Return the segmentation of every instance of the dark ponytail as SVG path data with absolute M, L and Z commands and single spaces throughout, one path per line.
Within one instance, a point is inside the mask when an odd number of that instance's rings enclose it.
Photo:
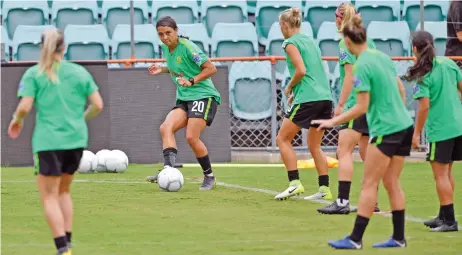
M 159 27 L 169 27 L 175 30 L 176 31 L 178 31 L 177 23 L 176 22 L 172 17 L 168 16 L 164 16 L 159 19 L 158 20 L 156 24 L 156 29 Z M 178 35 L 179 38 L 189 39 L 189 37 L 181 35 Z
M 433 36 L 429 33 L 425 31 L 419 31 L 414 34 L 412 41 L 412 46 L 415 47 L 419 55 L 414 65 L 408 69 L 407 74 L 403 78 L 407 81 L 414 81 L 421 82 L 426 74 L 430 72 L 433 68 L 433 60 L 436 56 L 434 47 Z

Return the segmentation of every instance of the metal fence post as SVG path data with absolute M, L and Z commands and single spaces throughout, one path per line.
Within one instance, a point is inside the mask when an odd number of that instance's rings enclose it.
M 277 149 L 276 139 L 277 133 L 277 124 L 278 126 L 277 119 L 277 94 L 276 73 L 276 66 L 277 60 L 272 59 L 271 62 L 271 89 L 272 93 L 271 98 L 272 111 L 271 118 L 271 147 L 272 151 L 276 151 Z
M 421 0 L 420 3 L 420 19 L 421 29 L 423 32 L 424 28 L 424 15 L 425 17 L 424 12 L 425 12 L 424 9 L 424 0 Z
M 134 1 L 132 0 L 130 2 L 130 36 L 131 54 L 131 58 L 134 59 L 136 58 L 136 52 L 134 38 Z

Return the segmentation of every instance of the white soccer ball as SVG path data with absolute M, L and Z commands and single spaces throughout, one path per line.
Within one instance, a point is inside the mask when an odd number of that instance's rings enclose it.
M 78 170 L 78 172 L 83 173 L 93 173 L 96 167 L 97 162 L 96 159 L 96 155 L 92 152 L 88 150 L 84 150 L 83 153 L 82 158 L 81 158 Z
M 128 158 L 126 154 L 123 151 L 119 150 L 111 150 L 109 154 L 106 159 L 106 168 L 108 172 L 119 173 L 124 172 L 125 170 L 128 166 Z
M 110 150 L 105 149 L 98 151 L 96 154 L 96 163 L 97 161 L 96 167 L 94 170 L 98 172 L 104 172 L 107 170 L 106 165 L 106 160 L 109 156 L 111 152 Z
M 180 190 L 184 184 L 184 179 L 183 175 L 178 169 L 171 167 L 166 167 L 159 173 L 157 181 L 159 188 L 162 190 L 170 192 L 176 192 Z

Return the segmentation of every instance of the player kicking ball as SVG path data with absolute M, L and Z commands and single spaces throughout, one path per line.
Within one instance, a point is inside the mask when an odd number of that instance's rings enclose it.
M 167 67 L 163 67 L 156 65 L 149 66 L 149 73 L 152 75 L 163 73 L 170 73 L 173 80 L 177 87 L 177 92 L 176 105 L 170 112 L 163 123 L 161 124 L 160 129 L 163 145 L 164 167 L 174 167 L 178 151 L 176 147 L 175 133 L 179 130 L 186 127 L 186 140 L 193 151 L 203 171 L 204 177 L 200 190 L 212 190 L 216 184 L 216 179 L 213 172 L 207 148 L 200 139 L 200 135 L 206 126 L 211 126 L 218 107 L 221 101 L 220 94 L 214 86 L 210 77 L 216 73 L 216 68 L 202 51 L 193 43 L 187 39 L 177 35 L 178 29 L 175 20 L 168 16 L 160 18 L 157 22 L 156 26 L 159 37 L 163 43 L 161 47 L 167 63 Z M 148 182 L 156 182 L 158 174 L 146 177 Z

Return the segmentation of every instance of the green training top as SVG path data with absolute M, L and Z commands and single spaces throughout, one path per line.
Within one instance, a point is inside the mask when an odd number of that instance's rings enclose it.
M 53 65 L 59 80 L 55 83 L 51 82 L 44 73 L 40 73 L 38 64 L 27 69 L 20 82 L 18 90 L 18 97 L 33 97 L 36 110 L 36 116 L 35 127 L 32 140 L 32 149 L 34 153 L 42 151 L 61 150 L 84 148 L 88 147 L 88 130 L 84 115 L 87 97 L 98 90 L 98 88 L 91 75 L 86 69 L 79 65 L 64 61 Z
M 404 130 L 414 124 L 411 117 L 400 95 L 395 67 L 390 57 L 380 51 L 373 49 L 369 49 L 360 54 L 353 68 L 354 82 L 354 88 L 356 93 L 365 92 L 369 92 L 370 96 L 370 101 L 368 110 L 366 115 L 370 133 L 370 137 L 376 137 L 388 135 Z
M 343 84 L 345 75 L 344 65 L 347 64 L 354 64 L 356 60 L 356 56 L 349 52 L 346 46 L 344 39 L 342 39 L 339 44 L 339 63 L 340 79 L 339 83 L 342 88 L 343 88 Z M 352 90 L 349 95 L 346 102 L 345 101 L 344 111 L 348 110 L 356 104 L 356 94 Z M 376 47 L 374 41 L 368 38 L 367 42 L 368 48 L 373 49 L 377 48 Z
M 179 42 L 173 52 L 170 52 L 168 46 L 161 44 L 162 51 L 167 63 L 168 69 L 171 75 L 173 81 L 177 86 L 176 96 L 177 104 L 179 100 L 184 101 L 193 101 L 211 97 L 213 97 L 220 105 L 221 101 L 220 94 L 214 86 L 211 78 L 199 82 L 190 87 L 180 86 L 176 80 L 177 77 L 183 77 L 187 79 L 192 78 L 200 73 L 202 69 L 201 66 L 209 59 L 196 44 L 184 38 L 179 38 Z
M 302 58 L 306 68 L 306 72 L 300 83 L 295 85 L 293 88 L 294 97 L 293 102 L 294 105 L 308 102 L 328 100 L 332 102 L 332 97 L 328 79 L 326 76 L 322 63 L 321 52 L 316 42 L 312 38 L 305 34 L 297 33 L 284 41 L 282 46 L 285 51 L 287 45 L 292 44 L 298 49 Z M 295 67 L 288 56 L 287 52 L 285 52 L 289 72 L 292 77 L 295 71 Z
M 415 85 L 413 95 L 415 99 L 426 97 L 430 99 L 430 107 L 428 117 L 425 124 L 426 138 L 428 142 L 437 142 L 457 137 L 462 135 L 462 105 L 458 95 L 458 82 L 462 81 L 462 74 L 455 62 L 450 59 L 443 57 L 436 57 L 433 61 L 433 68 L 430 72 L 426 74 L 422 82 Z

